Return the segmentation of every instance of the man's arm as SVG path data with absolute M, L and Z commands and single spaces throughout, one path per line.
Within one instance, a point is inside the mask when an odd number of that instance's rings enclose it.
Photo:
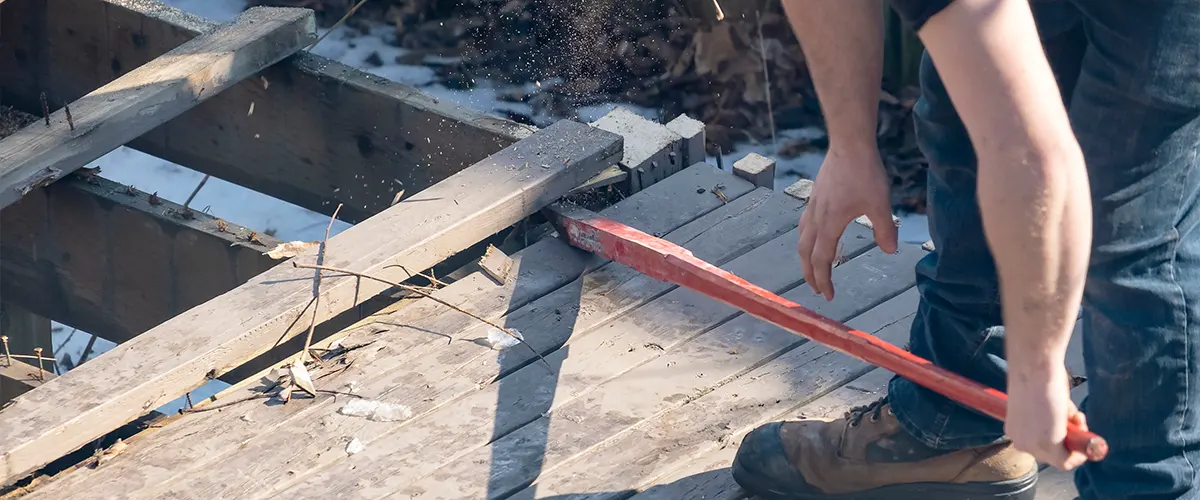
M 894 252 L 897 247 L 897 230 L 893 222 L 889 194 L 890 183 L 879 155 L 876 136 L 882 65 L 882 5 L 879 0 L 785 0 L 783 4 L 801 45 L 820 100 L 830 145 L 817 177 L 809 203 L 798 224 L 800 261 L 805 280 L 813 290 L 831 300 L 834 296 L 831 274 L 832 263 L 837 257 L 839 241 L 849 223 L 858 216 L 866 215 L 872 223 L 876 242 L 884 252 Z
M 921 36 L 970 135 L 979 160 L 978 195 L 984 226 L 1000 274 L 1010 364 L 1044 370 L 1062 364 L 1081 298 L 1091 244 L 1091 207 L 1085 163 L 1069 122 L 1056 81 L 1045 58 L 1027 0 L 957 0 L 923 25 Z
M 1048 440 L 1060 443 L 1065 434 L 1066 409 L 1064 357 L 1082 295 L 1091 245 L 1091 206 L 1086 169 L 1055 80 L 1040 43 L 1028 0 L 955 0 L 930 18 L 918 31 L 969 134 L 978 157 L 978 196 L 985 232 L 998 269 L 1006 330 L 1006 347 L 1009 370 L 1009 431 L 1017 445 L 1062 468 L 1076 467 L 1083 459 L 1078 455 L 1068 458 L 1064 450 L 1045 447 Z M 1061 422 L 1048 429 L 1048 417 Z
M 867 148 L 874 151 L 877 147 L 876 136 L 882 73 L 883 29 L 882 5 L 879 0 L 784 0 L 782 4 L 800 43 L 819 98 L 830 143 L 830 150 L 847 151 L 858 148 Z

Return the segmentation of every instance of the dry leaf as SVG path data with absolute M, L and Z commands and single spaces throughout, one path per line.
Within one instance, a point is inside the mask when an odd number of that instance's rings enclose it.
M 289 372 L 293 385 L 315 397 L 316 395 L 316 390 L 308 371 L 299 357 L 289 367 Z
M 276 260 L 293 257 L 315 246 L 319 245 L 320 241 L 312 241 L 308 242 L 300 241 L 290 241 L 278 245 L 264 254 Z

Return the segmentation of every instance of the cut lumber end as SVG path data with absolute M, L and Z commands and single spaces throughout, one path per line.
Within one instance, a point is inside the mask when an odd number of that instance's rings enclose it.
M 685 162 L 682 154 L 683 138 L 665 126 L 647 119 L 624 107 L 618 107 L 611 112 L 590 124 L 596 128 L 624 136 L 624 153 L 619 163 L 623 169 L 629 173 L 629 184 L 631 192 L 636 192 L 663 179 L 691 164 Z
M 803 202 L 807 203 L 811 197 L 813 186 L 813 181 L 808 179 L 800 179 L 784 189 L 785 193 Z
M 776 161 L 756 153 L 751 153 L 734 163 L 734 174 L 750 182 L 757 187 L 764 187 L 770 189 L 774 189 L 774 182 L 776 170 Z
M 299 8 L 256 7 L 247 10 L 234 20 L 179 46 L 50 114 L 47 118 L 49 125 L 40 121 L 27 126 L 0 141 L 0 208 L 7 207 L 33 190 L 48 185 L 185 112 L 231 86 L 298 51 L 316 39 L 315 17 L 311 10 Z
M 705 146 L 706 137 L 704 123 L 685 114 L 681 114 L 666 124 L 667 128 L 680 136 L 683 140 L 682 157 L 685 165 L 692 165 L 706 160 L 707 156 Z
M 485 251 L 484 255 L 479 259 L 478 264 L 483 273 L 499 285 L 507 283 L 514 264 L 514 260 L 493 245 L 489 245 Z

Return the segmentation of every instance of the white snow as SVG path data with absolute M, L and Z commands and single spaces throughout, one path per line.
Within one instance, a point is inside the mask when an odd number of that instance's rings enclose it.
M 388 27 L 378 27 L 368 36 L 348 37 L 344 27 L 324 39 L 312 52 L 398 82 L 412 85 L 437 98 L 499 116 L 506 109 L 530 114 L 529 105 L 500 101 L 495 95 L 496 86 L 490 82 L 477 82 L 473 91 L 454 90 L 433 82 L 433 71 L 426 67 L 397 64 L 395 59 L 405 51 L 387 43 L 392 34 Z M 329 219 L 325 216 L 216 178 L 210 178 L 190 205 L 231 222 L 262 230 L 274 229 L 276 237 L 286 241 L 296 240 L 309 241 L 321 239 Z M 203 176 L 198 172 L 122 146 L 88 166 L 100 166 L 105 177 L 178 202 L 185 200 Z M 167 4 L 217 22 L 231 21 L 245 8 L 245 0 L 164 0 Z M 823 156 L 815 153 L 777 162 L 777 186 L 786 186 L 803 176 L 814 178 Z M 59 361 L 68 356 L 77 363 L 90 337 L 55 323 L 54 352 Z M 659 119 L 654 110 L 625 104 L 611 103 L 583 108 L 578 111 L 580 120 L 590 123 L 620 105 L 650 119 Z M 901 239 L 919 244 L 927 239 L 923 216 L 902 218 Z M 770 156 L 775 148 L 768 144 L 739 144 L 735 151 L 723 152 L 722 162 L 728 171 L 735 161 L 751 151 Z M 191 392 L 193 402 L 206 398 L 228 386 L 214 380 Z M 89 359 L 115 347 L 110 342 L 97 338 Z M 778 138 L 813 136 L 814 130 L 781 130 Z M 170 414 L 187 404 L 183 397 L 158 408 Z M 380 66 L 366 62 L 373 53 L 378 53 Z M 333 228 L 334 235 L 349 226 L 339 221 Z M 710 156 L 709 163 L 717 164 L 716 158 Z M 535 123 L 548 117 L 534 117 Z

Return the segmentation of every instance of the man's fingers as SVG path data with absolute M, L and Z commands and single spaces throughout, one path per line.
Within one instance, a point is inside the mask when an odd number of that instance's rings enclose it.
M 814 282 L 827 300 L 832 300 L 834 296 L 834 291 L 831 279 L 831 272 L 834 262 L 837 257 L 837 247 L 842 233 L 836 230 L 839 226 L 833 225 L 825 225 L 817 236 L 812 252 L 811 263 Z
M 807 217 L 802 216 L 799 228 L 799 239 L 798 250 L 802 273 L 806 282 L 815 293 L 821 293 L 814 279 L 812 257 L 817 232 L 817 228 L 811 223 L 811 219 L 805 220 Z
M 867 216 L 871 223 L 875 240 L 880 249 L 887 253 L 894 253 L 898 247 L 898 230 L 892 218 L 892 214 L 889 208 L 885 202 L 882 207 L 874 209 L 872 214 Z

